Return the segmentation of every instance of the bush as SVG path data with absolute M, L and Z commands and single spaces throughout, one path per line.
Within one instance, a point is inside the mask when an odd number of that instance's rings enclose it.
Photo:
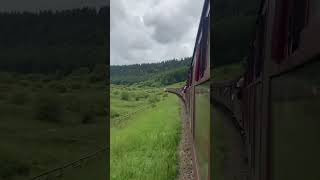
M 159 101 L 158 97 L 154 95 L 149 98 L 149 103 L 152 104 L 153 104 Z
M 93 94 L 89 97 L 80 95 L 79 93 L 78 95 L 72 94 L 67 94 L 69 95 L 64 95 L 63 98 L 64 104 L 66 104 L 66 109 L 71 112 L 78 115 L 80 119 L 79 120 L 80 122 L 85 124 L 92 123 L 95 121 L 95 117 L 105 117 L 107 116 L 106 111 L 106 97 L 101 94 Z
M 101 81 L 101 79 L 98 75 L 94 74 L 90 74 L 88 78 L 88 82 L 91 83 L 95 83 Z
M 11 179 L 15 176 L 28 176 L 30 172 L 29 166 L 27 164 L 20 162 L 19 161 L 5 158 L 6 159 L 1 158 L 0 161 L 0 179 Z
M 119 92 L 118 91 L 114 91 L 113 94 L 115 95 L 119 95 Z
M 89 68 L 85 67 L 81 67 L 77 69 L 74 69 L 71 74 L 73 76 L 79 76 L 86 75 L 90 72 Z
M 75 90 L 80 89 L 82 88 L 82 84 L 80 83 L 75 82 L 71 84 L 71 89 Z
M 11 84 L 16 82 L 16 80 L 13 75 L 14 74 L 1 72 L 0 75 L 0 80 L 2 84 Z
M 81 116 L 82 116 L 81 119 L 82 117 L 81 121 L 83 124 L 87 124 L 94 123 L 95 119 L 95 115 L 93 114 L 95 114 L 93 110 L 93 108 L 94 107 L 90 106 L 89 107 L 83 110 L 82 109 Z
M 30 85 L 28 81 L 24 80 L 21 80 L 20 82 L 21 86 L 28 87 Z
M 107 69 L 106 65 L 102 64 L 99 64 L 95 66 L 92 71 L 89 75 L 88 78 L 88 82 L 92 83 L 101 82 L 106 82 L 106 78 L 108 77 Z
M 128 101 L 129 99 L 129 93 L 127 91 L 123 91 L 122 93 L 121 91 L 121 99 L 124 100 Z
M 149 96 L 150 95 L 146 92 L 142 92 L 141 94 L 143 98 L 147 99 Z
M 80 108 L 81 103 L 79 99 L 80 98 L 78 98 L 74 95 L 68 95 L 64 96 L 64 102 L 66 105 L 67 110 L 74 112 L 80 112 L 81 106 Z
M 0 92 L 0 100 L 6 100 L 7 98 L 7 94 L 5 93 Z
M 19 91 L 17 92 L 13 92 L 13 94 L 11 96 L 11 101 L 12 103 L 17 105 L 21 105 L 25 104 L 28 100 L 28 96 L 26 92 L 24 91 Z
M 106 109 L 108 109 L 107 106 L 107 97 L 105 96 L 96 96 L 98 97 L 91 98 L 92 105 L 93 111 L 93 112 L 95 116 L 106 117 L 107 115 Z
M 60 93 L 64 93 L 67 92 L 67 88 L 63 83 L 59 82 L 51 82 L 51 84 L 50 82 L 48 86 L 51 90 L 52 89 Z
M 120 116 L 121 115 L 117 112 L 111 111 L 111 118 L 116 118 Z
M 34 82 L 36 83 L 33 83 L 33 87 L 36 89 L 40 89 L 43 88 L 43 84 L 38 82 Z
M 62 104 L 58 94 L 52 93 L 40 93 L 36 98 L 34 104 L 35 118 L 39 120 L 42 120 L 52 122 L 61 122 L 63 113 Z
M 42 82 L 44 83 L 48 83 L 52 80 L 49 76 L 45 76 L 42 78 Z

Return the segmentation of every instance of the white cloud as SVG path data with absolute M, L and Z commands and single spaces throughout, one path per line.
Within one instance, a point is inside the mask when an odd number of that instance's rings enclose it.
M 111 10 L 111 42 L 110 61 L 112 65 L 119 64 L 131 64 L 149 62 L 155 62 L 175 58 L 179 58 L 191 56 L 193 52 L 193 48 L 201 13 L 203 2 L 203 0 L 198 1 L 190 0 L 138 0 L 111 0 L 110 4 Z

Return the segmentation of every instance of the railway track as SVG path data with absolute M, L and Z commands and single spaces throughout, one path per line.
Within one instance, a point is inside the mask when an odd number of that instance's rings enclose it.
M 28 180 L 52 180 L 62 178 L 66 173 L 68 168 L 74 169 L 77 168 L 83 167 L 89 163 L 89 161 L 97 157 L 102 154 L 103 155 L 107 153 L 109 149 L 109 148 L 106 147 L 89 154 L 87 154 L 78 159 L 74 161 L 71 161 L 59 167 L 49 170 L 31 178 Z

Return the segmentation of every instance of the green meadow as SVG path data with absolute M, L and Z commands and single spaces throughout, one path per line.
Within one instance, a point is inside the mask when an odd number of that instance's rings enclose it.
M 81 71 L 76 71 L 66 76 L 61 76 L 37 74 L 0 73 L 0 138 L 1 142 L 0 149 L 0 180 L 11 180 L 28 179 L 39 174 L 78 159 L 87 154 L 92 153 L 99 149 L 106 146 L 107 130 L 105 105 L 107 96 L 105 83 L 97 78 L 98 72 L 81 73 Z M 74 172 L 79 172 L 76 174 L 82 174 L 81 178 L 75 179 L 90 179 L 90 174 L 86 172 L 85 168 L 78 170 L 72 168 L 65 171 L 63 178 L 68 179 L 73 179 L 68 175 L 73 176 Z M 100 174 L 100 178 L 106 178 L 105 168 L 94 168 L 97 169 L 96 174 Z M 94 160 L 88 163 L 88 167 L 106 163 L 106 161 Z
M 180 108 L 179 99 L 173 95 L 165 93 L 162 88 L 130 86 L 120 85 L 111 85 L 111 92 L 110 96 L 111 106 L 111 123 L 110 152 L 111 180 L 127 179 L 134 180 L 147 179 L 160 180 L 175 179 L 178 171 L 177 147 L 180 139 Z

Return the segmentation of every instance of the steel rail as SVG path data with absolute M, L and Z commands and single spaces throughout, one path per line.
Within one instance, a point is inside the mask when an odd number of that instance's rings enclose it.
M 45 178 L 45 180 L 53 179 L 49 176 L 55 173 L 55 177 L 59 178 L 63 177 L 65 169 L 71 167 L 76 168 L 82 166 L 82 165 L 84 162 L 85 161 L 93 158 L 98 156 L 101 153 L 106 152 L 110 149 L 108 148 L 103 148 L 99 150 L 98 150 L 93 153 L 88 154 L 74 161 L 69 162 L 64 165 L 50 170 L 42 173 L 38 175 L 31 178 L 29 179 L 32 180 L 38 180 L 42 178 Z

